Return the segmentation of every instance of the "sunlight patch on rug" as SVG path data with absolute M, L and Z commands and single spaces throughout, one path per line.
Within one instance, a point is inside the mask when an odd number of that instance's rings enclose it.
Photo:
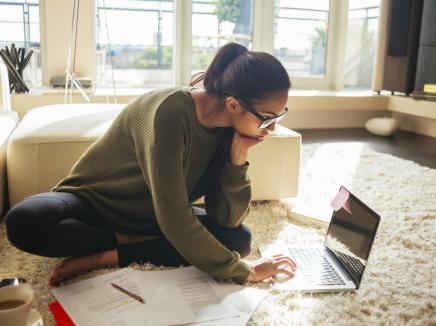
M 295 198 L 283 200 L 289 208 L 289 216 L 297 218 L 301 216 L 309 216 L 328 223 L 332 212 L 330 203 L 338 191 L 341 185 L 350 190 L 352 189 L 353 179 L 361 157 L 364 144 L 359 142 L 337 142 L 339 143 L 316 144 L 308 145 L 310 150 L 302 150 L 300 169 L 301 171 L 299 185 L 299 196 Z

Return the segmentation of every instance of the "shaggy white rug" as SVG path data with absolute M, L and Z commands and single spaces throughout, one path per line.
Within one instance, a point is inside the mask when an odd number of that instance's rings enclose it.
M 435 307 L 436 303 L 435 275 L 436 259 L 436 170 L 420 166 L 415 163 L 367 149 L 360 143 L 336 143 L 323 145 L 315 144 L 303 146 L 301 170 L 301 196 L 303 202 L 310 203 L 310 198 L 329 198 L 343 184 L 381 215 L 382 219 L 360 290 L 350 293 L 318 294 L 302 294 L 276 291 L 267 281 L 250 286 L 267 289 L 268 293 L 250 320 L 249 325 L 347 325 L 368 324 L 407 325 L 436 325 Z M 317 227 L 309 227 L 295 222 L 288 217 L 289 204 L 285 201 L 253 203 L 252 212 L 244 223 L 251 228 L 253 235 L 253 252 L 246 260 L 254 261 L 260 257 L 256 248 L 281 240 L 290 244 L 319 243 L 323 241 L 325 229 Z M 6 240 L 3 224 L 0 228 L 0 277 L 22 276 L 29 280 L 41 298 L 37 308 L 43 316 L 46 325 L 53 325 L 53 320 L 47 306 L 53 299 L 46 282 L 51 270 L 61 260 L 38 257 L 21 252 L 10 246 Z M 114 270 L 104 269 L 80 275 L 68 282 L 72 282 Z M 166 269 L 148 264 L 134 267 L 146 270 Z

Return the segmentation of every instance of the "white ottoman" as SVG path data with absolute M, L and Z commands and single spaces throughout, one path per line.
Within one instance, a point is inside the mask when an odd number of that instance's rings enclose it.
M 73 165 L 90 145 L 107 130 L 114 119 L 127 104 L 60 104 L 35 108 L 28 112 L 11 136 L 8 148 L 7 159 L 9 198 L 11 206 L 26 197 L 38 193 L 49 191 L 56 183 L 67 175 Z M 259 145 L 251 150 L 248 157 L 250 164 L 249 173 L 252 179 L 253 200 L 278 199 L 284 197 L 293 197 L 297 195 L 298 185 L 301 136 L 285 127 L 277 126 L 275 131 Z

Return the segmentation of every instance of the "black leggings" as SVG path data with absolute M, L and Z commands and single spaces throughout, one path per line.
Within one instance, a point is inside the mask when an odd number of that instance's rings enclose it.
M 131 263 L 142 263 L 149 262 L 155 265 L 173 266 L 190 265 L 164 236 L 159 228 L 143 234 L 148 235 L 162 235 L 158 238 L 129 244 L 118 244 L 115 233 L 103 220 L 93 206 L 78 196 L 68 192 L 47 192 L 28 197 L 15 205 L 5 216 L 5 221 L 8 239 L 18 249 L 41 256 L 52 257 L 83 256 L 98 252 L 117 249 L 118 255 L 118 265 L 123 268 Z M 193 207 L 193 213 L 220 242 L 229 249 L 240 253 L 241 257 L 247 256 L 251 250 L 251 232 L 244 224 L 234 228 L 229 228 L 221 226 L 207 217 L 205 210 L 199 207 Z

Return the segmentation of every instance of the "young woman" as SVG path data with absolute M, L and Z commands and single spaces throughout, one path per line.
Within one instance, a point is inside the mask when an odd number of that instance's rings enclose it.
M 251 251 L 251 232 L 242 222 L 250 211 L 251 189 L 247 158 L 248 150 L 262 141 L 274 129 L 275 123 L 287 113 L 286 106 L 290 81 L 287 73 L 279 61 L 270 54 L 250 51 L 238 44 L 230 43 L 219 49 L 209 68 L 188 86 L 156 90 L 138 97 L 119 114 L 107 132 L 87 149 L 66 177 L 49 192 L 31 196 L 16 204 L 6 215 L 6 228 L 9 241 L 23 251 L 49 257 L 70 257 L 56 267 L 49 279 L 50 285 L 55 285 L 68 276 L 92 269 L 113 266 L 123 267 L 135 262 L 169 266 L 192 265 L 218 279 L 232 279 L 235 283 L 258 282 L 282 272 L 291 276 L 297 266 L 288 256 L 278 255 L 251 264 L 242 260 Z M 205 210 L 190 204 L 205 195 Z M 205 88 L 190 87 L 202 81 Z

